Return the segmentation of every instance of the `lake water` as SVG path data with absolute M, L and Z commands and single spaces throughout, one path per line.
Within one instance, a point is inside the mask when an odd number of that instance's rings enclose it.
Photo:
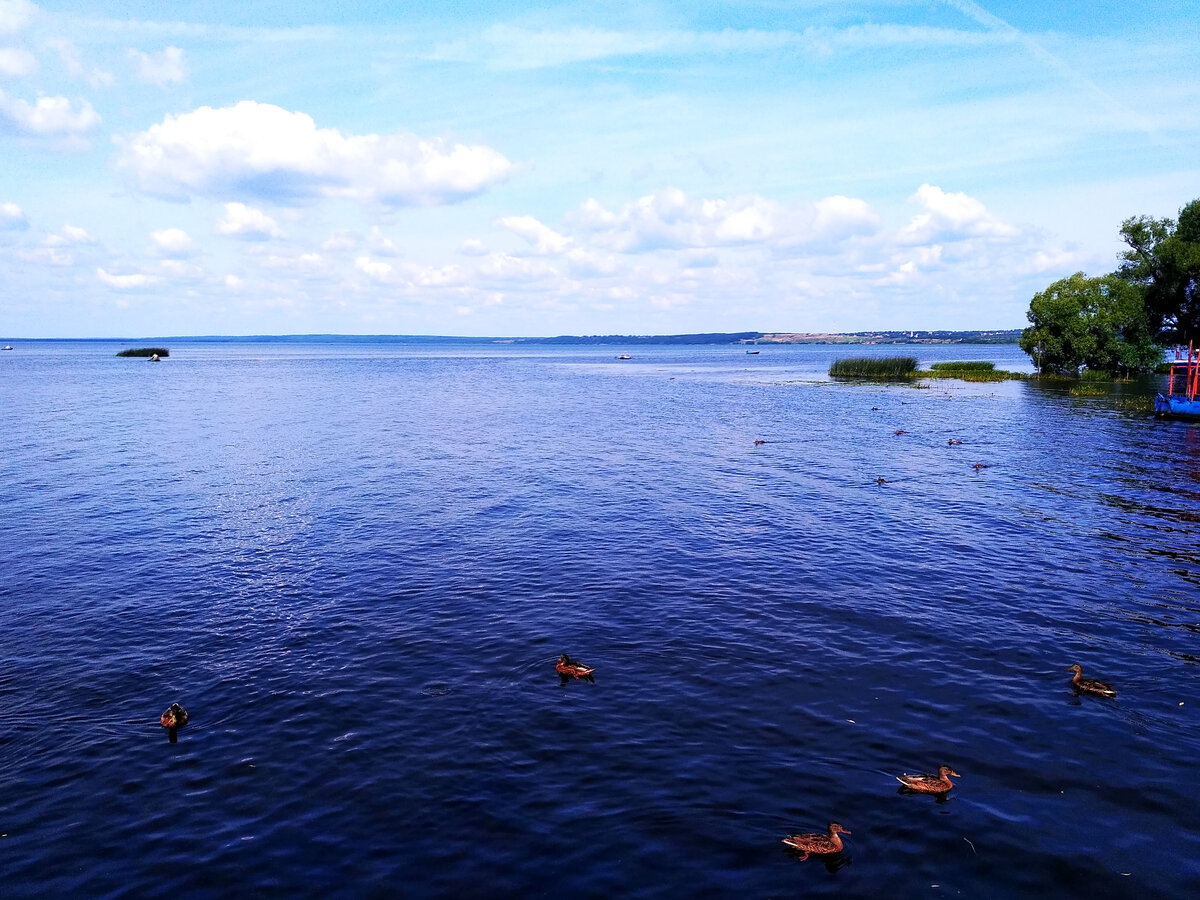
M 864 352 L 828 347 L 581 347 L 421 343 L 173 343 L 169 360 L 117 359 L 113 342 L 17 343 L 0 360 L 0 896 L 575 897 L 1195 897 L 1200 890 L 1200 427 L 1150 418 L 1143 384 L 1084 392 L 1026 384 L 838 385 L 824 375 L 832 358 Z M 838 821 L 851 831 L 842 856 L 800 862 L 780 838 Z M 899 794 L 895 774 L 932 771 L 943 762 L 962 773 L 948 799 Z M 922 360 L 983 358 L 1029 370 L 1017 347 L 919 347 Z M 560 684 L 553 662 L 564 651 L 596 667 L 595 683 Z M 1116 700 L 1073 694 L 1068 665 L 1117 686 Z M 175 700 L 192 714 L 173 745 L 157 718 Z

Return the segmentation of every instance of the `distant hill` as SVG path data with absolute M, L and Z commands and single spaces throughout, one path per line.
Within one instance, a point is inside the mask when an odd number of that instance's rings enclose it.
M 1005 330 L 969 331 L 890 331 L 843 333 L 774 333 L 764 334 L 748 342 L 752 343 L 809 344 L 1002 344 L 1017 343 L 1021 333 L 1020 329 Z

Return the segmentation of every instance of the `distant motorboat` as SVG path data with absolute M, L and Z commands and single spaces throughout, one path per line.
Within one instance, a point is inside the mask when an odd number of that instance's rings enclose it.
M 14 348 L 10 345 L 6 345 L 2 348 L 0 348 L 0 350 L 6 351 L 10 351 Z
M 632 358 L 629 354 L 622 354 L 617 358 L 620 360 L 628 360 Z
M 160 361 L 160 357 L 156 354 L 152 354 L 149 358 L 149 361 L 157 362 Z
M 760 350 L 756 349 L 752 349 L 754 350 L 746 350 L 747 355 L 756 355 L 760 353 Z

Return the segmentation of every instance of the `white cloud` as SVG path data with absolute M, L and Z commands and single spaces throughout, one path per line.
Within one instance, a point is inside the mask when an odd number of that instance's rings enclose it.
M 227 196 L 254 195 L 287 203 L 334 196 L 399 206 L 453 203 L 481 192 L 509 176 L 513 166 L 502 154 L 485 146 L 469 146 L 440 139 L 422 139 L 412 135 L 348 135 L 334 129 L 318 129 L 310 116 L 254 101 L 242 101 L 233 106 L 217 109 L 205 106 L 189 113 L 171 117 L 126 140 L 117 164 L 131 173 L 139 188 L 151 194 L 182 199 L 192 195 Z
M 37 60 L 27 51 L 20 48 L 0 48 L 0 75 L 8 77 L 22 77 L 32 73 L 37 70 Z
M 824 58 L 840 50 L 852 52 L 895 47 L 970 47 L 1012 43 L 1012 35 L 957 29 L 891 24 L 870 24 L 845 27 L 811 27 L 801 30 L 723 29 L 719 31 L 656 30 L 618 30 L 584 27 L 536 30 L 497 24 L 469 39 L 436 45 L 432 57 L 442 61 L 481 63 L 500 69 L 530 69 L 570 65 L 617 57 L 656 56 L 719 56 L 742 53 L 754 55 L 800 50 Z
M 989 212 L 981 202 L 963 193 L 947 193 L 937 186 L 923 184 L 911 198 L 925 208 L 924 212 L 913 217 L 907 226 L 900 231 L 898 239 L 901 243 L 922 244 L 937 241 L 947 242 L 977 237 L 1005 240 L 1016 237 L 1019 232 L 1015 227 Z
M 38 7 L 27 0 L 0 0 L 0 35 L 11 35 L 19 33 L 27 25 L 32 21 L 39 11 Z
M 83 228 L 65 223 L 58 235 L 51 235 L 44 241 L 48 245 L 74 245 L 95 243 L 95 238 Z
M 141 82 L 164 86 L 169 83 L 181 83 L 187 79 L 187 73 L 183 50 L 174 46 L 169 46 L 157 54 L 148 54 L 132 49 L 128 51 L 129 57 L 137 63 L 137 76 Z
M 356 249 L 359 245 L 361 236 L 353 230 L 335 230 L 321 245 L 321 249 L 331 252 L 335 252 Z
M 159 264 L 160 270 L 172 278 L 195 280 L 204 277 L 204 268 L 190 261 L 182 259 L 168 259 L 162 260 Z
M 89 70 L 84 65 L 80 54 L 73 42 L 63 39 L 56 39 L 49 42 L 50 46 L 57 50 L 61 61 L 69 77 L 84 80 L 92 87 L 108 87 L 114 83 L 114 76 L 110 73 L 94 67 Z
M 135 273 L 124 275 L 117 275 L 111 274 L 102 268 L 97 268 L 96 273 L 99 280 L 106 285 L 117 290 L 138 290 L 153 286 L 161 281 L 160 277 L 141 273 Z
M 391 280 L 395 272 L 394 267 L 389 263 L 371 260 L 368 256 L 360 256 L 355 261 L 355 268 L 361 271 L 373 280 L 380 282 L 385 282 Z
M 224 279 L 225 286 L 230 290 L 240 290 L 245 284 L 245 280 L 233 274 L 227 274 Z
M 167 257 L 177 258 L 189 255 L 193 248 L 193 242 L 190 236 L 181 229 L 172 227 L 164 229 L 153 231 L 150 236 L 158 252 Z
M 284 236 L 275 220 L 261 211 L 238 202 L 225 203 L 226 214 L 216 225 L 217 233 L 249 240 L 263 240 Z
M 0 230 L 28 230 L 28 222 L 24 213 L 18 204 L 10 202 L 2 202 L 0 206 Z
M 410 266 L 405 266 L 403 272 L 405 279 L 410 287 L 423 288 L 443 288 L 458 287 L 468 283 L 467 273 L 460 267 L 455 265 L 441 266 Z
M 558 233 L 531 216 L 512 216 L 499 219 L 498 224 L 525 239 L 533 248 L 535 253 L 542 255 L 555 255 L 564 251 L 571 243 L 570 239 Z
M 583 203 L 578 216 L 579 223 L 594 234 L 599 243 L 624 252 L 707 247 L 764 242 L 776 236 L 786 224 L 787 213 L 780 205 L 758 196 L 749 196 L 703 201 L 690 200 L 683 191 L 668 188 L 625 205 L 618 213 L 609 212 L 593 200 Z
M 392 240 L 383 234 L 378 226 L 373 226 L 372 230 L 367 239 L 367 246 L 375 255 L 396 257 L 401 255 L 401 251 Z
M 78 136 L 90 131 L 101 123 L 100 117 L 86 100 L 80 100 L 78 110 L 72 108 L 71 102 L 64 96 L 39 97 L 34 106 L 21 99 L 9 97 L 0 90 L 0 122 L 5 122 L 18 132 L 38 136 Z
M 483 256 L 488 252 L 486 247 L 483 242 L 477 239 L 471 238 L 463 241 L 458 252 L 468 256 Z

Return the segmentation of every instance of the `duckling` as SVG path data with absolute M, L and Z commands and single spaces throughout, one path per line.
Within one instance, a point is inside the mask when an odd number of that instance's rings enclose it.
M 908 433 L 907 431 L 902 429 L 899 429 L 894 431 L 895 436 L 899 436 L 904 435 Z
M 948 439 L 948 445 L 953 446 L 962 445 L 963 441 L 951 438 L 952 439 Z
M 938 775 L 922 774 L 916 775 L 905 774 L 897 777 L 898 781 L 907 788 L 917 792 L 930 793 L 946 793 L 954 786 L 949 776 L 962 777 L 949 766 L 943 765 L 938 768 Z
M 588 678 L 594 673 L 594 668 L 585 665 L 578 661 L 572 661 L 568 655 L 563 653 L 555 665 L 556 672 L 565 677 L 569 676 L 576 679 L 583 678 Z
M 1067 669 L 1075 673 L 1071 683 L 1074 688 L 1080 691 L 1106 697 L 1116 697 L 1116 690 L 1099 680 L 1081 678 L 1081 665 L 1076 664 Z
M 990 467 L 986 464 L 976 462 L 972 467 L 977 471 Z
M 828 827 L 827 834 L 815 833 L 789 835 L 782 839 L 782 843 L 802 852 L 801 862 L 806 860 L 810 854 L 833 854 L 843 851 L 843 842 L 839 834 L 852 834 L 839 823 L 833 822 Z
M 754 443 L 755 447 L 766 443 L 766 441 L 762 439 L 755 439 Z
M 179 703 L 173 703 L 167 710 L 162 713 L 160 720 L 162 727 L 174 730 L 187 724 L 189 718 L 188 714 Z
M 885 478 L 881 476 L 876 479 L 877 485 L 882 485 L 888 483 Z

